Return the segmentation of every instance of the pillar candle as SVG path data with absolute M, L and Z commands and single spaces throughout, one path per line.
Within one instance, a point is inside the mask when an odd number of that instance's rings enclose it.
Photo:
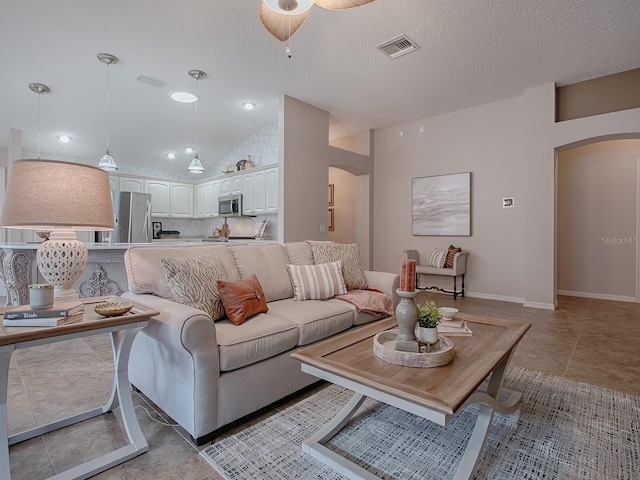
M 402 261 L 400 281 L 400 290 L 409 292 L 413 292 L 415 289 L 415 276 L 416 260 L 407 259 L 403 259 Z

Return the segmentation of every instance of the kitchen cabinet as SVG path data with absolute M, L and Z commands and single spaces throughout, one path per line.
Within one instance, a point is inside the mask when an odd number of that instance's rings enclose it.
M 245 214 L 256 215 L 264 214 L 266 211 L 266 183 L 265 170 L 260 170 L 256 171 L 249 171 L 243 174 L 243 206 Z
M 220 197 L 221 196 L 226 196 L 231 194 L 231 177 L 226 177 L 221 179 Z
M 119 191 L 120 187 L 119 186 L 119 177 L 110 175 L 109 178 L 110 186 L 110 190 L 113 191 Z
M 265 170 L 265 213 L 273 213 L 278 212 L 279 186 L 279 174 L 278 167 L 272 167 Z
M 242 174 L 238 174 L 231 177 L 230 182 L 230 194 L 233 195 L 238 194 L 242 194 L 243 192 L 243 176 Z
M 198 217 L 213 217 L 218 215 L 218 199 L 220 195 L 221 180 L 214 180 L 197 185 Z
M 132 177 L 128 177 L 121 176 L 119 179 L 119 191 L 130 192 L 145 193 L 145 183 L 144 179 Z
M 254 172 L 243 173 L 242 178 L 243 208 L 243 213 L 247 215 L 251 215 L 255 214 L 254 209 L 254 197 L 255 199 L 254 190 Z
M 194 216 L 194 185 L 185 183 L 156 180 L 144 180 L 145 192 L 152 195 L 152 216 L 179 217 L 189 218 Z

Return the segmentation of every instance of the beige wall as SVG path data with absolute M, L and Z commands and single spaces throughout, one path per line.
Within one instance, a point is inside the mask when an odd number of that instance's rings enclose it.
M 615 140 L 583 146 L 561 152 L 558 156 L 558 290 L 563 293 L 621 300 L 635 300 L 637 230 L 636 200 L 638 191 L 636 174 L 637 162 L 640 158 L 640 140 Z
M 374 269 L 398 272 L 403 249 L 414 248 L 426 255 L 434 247 L 445 247 L 450 243 L 469 249 L 468 293 L 474 296 L 520 301 L 527 307 L 556 308 L 556 152 L 595 141 L 625 138 L 640 138 L 640 108 L 563 122 L 555 123 L 555 85 L 551 83 L 526 90 L 520 97 L 375 131 Z M 419 237 L 411 235 L 411 177 L 472 171 L 472 237 Z M 515 209 L 501 209 L 501 199 L 515 196 Z M 423 136 L 417 132 L 422 125 L 427 129 Z M 403 139 L 399 135 L 400 129 L 406 133 Z
M 328 208 L 333 208 L 335 226 L 334 231 L 328 233 L 328 239 L 340 243 L 354 243 L 356 240 L 356 177 L 347 171 L 337 168 L 329 168 L 329 183 L 334 185 L 334 206 Z

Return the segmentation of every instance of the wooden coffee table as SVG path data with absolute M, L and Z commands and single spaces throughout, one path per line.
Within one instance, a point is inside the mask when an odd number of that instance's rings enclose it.
M 0 319 L 0 480 L 10 480 L 9 446 L 108 412 L 120 406 L 122 422 L 130 443 L 118 449 L 51 477 L 59 480 L 84 479 L 97 474 L 147 451 L 148 447 L 137 420 L 131 395 L 128 377 L 128 362 L 131 345 L 138 331 L 147 325 L 149 319 L 160 313 L 135 303 L 131 311 L 121 316 L 111 317 L 103 317 L 92 311 L 97 302 L 114 301 L 117 297 L 95 297 L 83 299 L 85 307 L 84 313 L 78 315 L 78 319 L 72 323 L 54 327 L 2 327 Z M 112 393 L 104 406 L 17 434 L 8 437 L 7 414 L 7 381 L 10 358 L 14 350 L 99 334 L 110 333 L 114 357 L 115 376 Z M 8 308 L 1 308 L 0 313 L 4 313 Z
M 386 403 L 444 426 L 455 414 L 471 404 L 480 404 L 477 421 L 454 478 L 467 479 L 472 477 L 495 411 L 505 414 L 515 412 L 522 394 L 502 389 L 502 382 L 513 351 L 531 324 L 460 313 L 474 333 L 471 337 L 449 337 L 454 343 L 454 360 L 449 364 L 433 368 L 411 368 L 388 363 L 373 354 L 373 337 L 379 332 L 398 327 L 394 317 L 343 334 L 294 353 L 292 357 L 302 362 L 302 371 L 354 391 L 354 395 L 338 415 L 302 444 L 302 449 L 350 479 L 377 479 L 374 475 L 331 450 L 324 445 L 342 429 L 367 397 Z M 487 388 L 477 389 L 490 374 Z

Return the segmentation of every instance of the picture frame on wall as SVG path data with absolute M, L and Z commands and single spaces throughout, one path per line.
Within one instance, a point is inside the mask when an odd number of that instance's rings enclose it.
M 334 206 L 334 184 L 329 184 L 328 187 L 328 205 L 330 206 Z
M 471 172 L 412 178 L 412 234 L 418 236 L 471 236 Z
M 328 231 L 334 231 L 334 226 L 335 228 L 334 221 L 334 210 L 333 208 L 329 208 L 328 211 Z

